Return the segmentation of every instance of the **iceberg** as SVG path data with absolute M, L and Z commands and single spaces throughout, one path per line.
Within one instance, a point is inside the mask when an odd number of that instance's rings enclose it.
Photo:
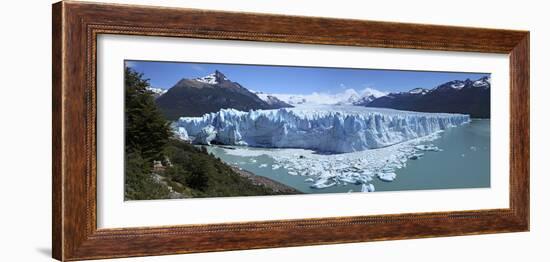
M 379 173 L 378 176 L 379 179 L 386 182 L 391 182 L 396 179 L 396 174 L 392 172 L 387 172 L 389 173 Z
M 173 128 L 177 135 L 188 138 L 194 143 L 208 145 L 213 142 L 226 145 L 235 145 L 270 148 L 298 148 L 330 153 L 346 153 L 386 147 L 413 139 L 422 137 L 442 131 L 449 128 L 470 122 L 470 117 L 464 114 L 426 113 L 377 108 L 369 108 L 357 106 L 319 105 L 309 105 L 290 108 L 286 108 L 270 110 L 253 110 L 246 112 L 230 109 L 223 109 L 217 112 L 206 114 L 201 117 L 182 117 L 173 124 Z M 428 151 L 436 148 L 422 148 Z
M 366 185 L 368 184 L 362 184 L 361 191 L 362 192 L 374 192 L 375 190 L 375 189 L 374 185 L 370 184 Z

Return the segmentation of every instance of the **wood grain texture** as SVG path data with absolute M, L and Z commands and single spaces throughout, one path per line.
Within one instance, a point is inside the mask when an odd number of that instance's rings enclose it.
M 184 9 L 73 2 L 61 2 L 53 5 L 53 50 L 52 112 L 53 194 L 53 257 L 62 261 L 90 259 L 229 250 L 369 241 L 524 231 L 529 230 L 529 32 L 519 31 L 351 20 L 225 12 Z M 432 50 L 501 53 L 510 54 L 511 117 L 510 152 L 510 208 L 487 210 L 307 219 L 256 222 L 173 226 L 141 228 L 97 229 L 96 221 L 96 46 L 98 34 L 117 34 L 296 43 Z
M 61 93 L 62 87 L 61 82 L 62 70 L 62 49 L 63 37 L 61 31 L 62 26 L 61 5 L 54 5 L 52 9 L 52 73 L 52 157 L 52 187 L 52 246 L 52 257 L 61 257 L 62 252 L 62 248 L 60 239 L 63 239 L 62 234 L 62 225 L 63 221 L 62 206 L 63 200 L 62 179 L 61 156 L 62 152 L 61 148 L 62 134 L 62 111 L 61 107 L 62 103 L 62 97 Z

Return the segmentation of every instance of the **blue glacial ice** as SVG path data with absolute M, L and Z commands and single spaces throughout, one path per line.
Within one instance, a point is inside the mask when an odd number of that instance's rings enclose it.
M 369 108 L 354 106 L 328 106 L 318 105 L 312 106 L 243 112 L 232 109 L 223 109 L 218 112 L 206 114 L 201 117 L 182 117 L 174 123 L 174 129 L 180 138 L 188 139 L 197 144 L 209 144 L 213 142 L 228 145 L 236 145 L 271 148 L 297 148 L 314 150 L 318 152 L 337 153 L 345 153 L 354 152 L 385 147 L 432 134 L 452 127 L 470 122 L 469 116 L 464 114 L 424 113 L 375 108 Z

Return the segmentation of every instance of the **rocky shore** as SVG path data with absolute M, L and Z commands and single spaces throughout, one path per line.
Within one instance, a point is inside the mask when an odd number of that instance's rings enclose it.
M 262 176 L 256 175 L 250 172 L 240 168 L 232 166 L 231 168 L 237 173 L 243 177 L 249 179 L 253 184 L 258 185 L 262 185 L 275 191 L 276 192 L 286 194 L 302 194 L 304 193 L 294 188 L 281 183 L 276 181 Z

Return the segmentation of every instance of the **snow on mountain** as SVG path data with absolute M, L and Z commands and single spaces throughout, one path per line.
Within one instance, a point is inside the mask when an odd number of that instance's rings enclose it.
M 262 92 L 252 92 L 254 93 L 261 99 L 271 106 L 278 108 L 287 107 L 294 107 L 288 103 L 285 102 L 272 95 L 266 94 Z
M 270 95 L 277 98 L 282 101 L 291 105 L 352 105 L 358 103 L 362 101 L 370 101 L 378 97 L 386 95 L 386 93 L 371 88 L 367 88 L 359 92 L 353 89 L 346 89 L 345 91 L 338 93 L 330 93 L 314 92 L 310 94 L 303 95 L 299 94 L 264 94 L 266 95 Z
M 195 80 L 203 83 L 210 84 L 215 85 L 213 84 L 218 84 L 223 81 L 228 81 L 229 79 L 224 75 L 220 72 L 216 70 L 215 72 L 205 76 L 193 79 Z
M 165 89 L 152 87 L 148 87 L 147 90 L 151 91 L 153 94 L 153 96 L 158 97 L 162 95 L 168 91 Z
M 356 102 L 361 98 L 358 92 L 353 89 L 346 89 L 345 91 L 338 96 L 337 100 L 340 100 L 334 104 L 341 105 L 352 105 Z
M 245 112 L 232 109 L 223 109 L 218 112 L 206 114 L 201 117 L 183 117 L 174 123 L 174 131 L 179 132 L 183 128 L 192 141 L 199 144 L 209 144 L 213 142 L 229 145 L 244 145 L 258 147 L 281 148 L 295 148 L 310 149 L 323 152 L 346 153 L 384 147 L 435 133 L 442 130 L 469 122 L 469 115 L 455 114 L 423 113 L 354 106 L 338 106 L 318 105 L 316 106 L 304 106 L 271 110 L 258 110 Z
M 485 77 L 478 80 L 474 81 L 473 86 L 476 87 L 480 87 L 489 88 L 491 83 L 490 84 L 491 80 L 489 77 Z
M 237 82 L 233 82 L 222 73 L 216 70 L 215 72 L 206 76 L 194 79 L 182 78 L 164 94 L 156 99 L 156 103 L 164 115 L 169 120 L 176 120 L 180 117 L 185 116 L 201 116 L 207 113 L 216 112 L 223 108 L 233 108 L 237 110 L 245 111 L 259 109 L 273 109 L 292 106 L 272 98 L 267 102 L 263 100 L 255 94 Z
M 437 87 L 429 91 L 439 90 L 443 90 L 451 88 L 452 89 L 458 90 L 474 88 L 481 87 L 485 87 L 485 89 L 489 88 L 490 86 L 490 76 L 486 76 L 474 81 L 473 81 L 469 79 L 463 80 L 456 80 L 450 81 L 440 85 Z
M 462 89 L 465 85 L 465 83 L 461 82 L 457 83 L 451 84 L 451 87 L 457 89 Z
M 367 103 L 356 103 L 353 105 L 359 105 L 368 107 L 385 108 L 391 108 L 401 110 L 429 112 L 447 112 L 468 114 L 472 117 L 477 118 L 490 118 L 490 76 L 485 76 L 475 80 L 468 79 L 462 80 L 455 80 L 443 83 L 431 89 L 415 88 L 407 92 L 395 92 L 375 99 Z
M 412 94 L 419 94 L 424 95 L 428 93 L 429 91 L 428 89 L 420 88 L 415 88 L 411 90 L 407 93 Z
M 372 88 L 366 88 L 362 90 L 362 95 L 363 97 L 368 96 L 374 96 L 376 98 L 381 97 L 387 95 L 387 93 L 382 91 L 377 90 Z

